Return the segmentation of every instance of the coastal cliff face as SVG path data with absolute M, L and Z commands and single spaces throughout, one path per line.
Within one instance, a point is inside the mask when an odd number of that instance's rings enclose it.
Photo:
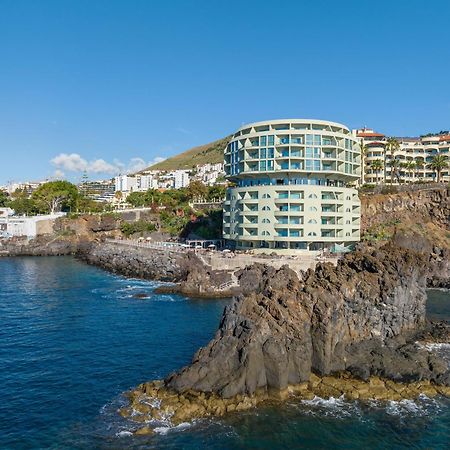
M 322 376 L 344 371 L 364 379 L 376 375 L 398 381 L 432 380 L 437 383 L 449 384 L 448 366 L 436 357 L 406 341 L 405 337 L 422 328 L 425 322 L 426 280 L 426 261 L 422 255 L 391 246 L 384 248 L 356 252 L 347 256 L 334 268 L 331 264 L 322 264 L 301 279 L 286 266 L 278 270 L 265 268 L 258 283 L 260 290 L 237 299 L 226 310 L 215 338 L 195 355 L 192 364 L 166 379 L 167 388 L 181 393 L 189 390 L 215 393 L 224 398 L 240 395 L 252 395 L 260 389 L 281 391 L 292 385 L 309 380 L 312 372 Z M 245 272 L 240 276 L 245 280 Z
M 450 217 L 450 188 L 439 185 L 435 188 L 419 190 L 406 191 L 395 194 L 385 194 L 365 195 L 361 197 L 361 205 L 362 209 L 361 226 L 363 232 L 367 231 L 372 226 L 396 221 L 405 223 L 419 223 L 424 224 L 430 222 L 441 228 L 448 229 Z

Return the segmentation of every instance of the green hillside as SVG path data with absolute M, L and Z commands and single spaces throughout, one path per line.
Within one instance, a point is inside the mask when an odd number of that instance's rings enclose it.
M 145 170 L 165 170 L 188 169 L 194 168 L 197 164 L 216 163 L 223 162 L 224 157 L 223 153 L 226 146 L 231 137 L 231 135 L 222 139 L 203 145 L 192 148 L 184 152 L 167 159 L 150 167 Z

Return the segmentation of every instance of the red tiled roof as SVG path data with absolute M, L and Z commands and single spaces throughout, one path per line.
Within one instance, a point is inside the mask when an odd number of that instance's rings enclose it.
M 361 133 L 357 133 L 357 137 L 384 137 L 384 135 L 380 133 L 378 133 L 372 132 L 374 133 L 366 132 L 359 132 Z
M 449 141 L 450 139 L 450 135 L 444 135 L 440 136 L 440 141 Z

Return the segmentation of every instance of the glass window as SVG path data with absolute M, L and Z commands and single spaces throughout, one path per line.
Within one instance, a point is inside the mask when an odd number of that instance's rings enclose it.
M 282 136 L 284 137 L 280 137 L 280 143 L 283 144 L 288 144 L 289 142 L 289 136 Z
M 268 145 L 274 145 L 274 135 L 269 135 L 268 138 Z
M 281 224 L 288 224 L 288 218 L 286 217 L 281 217 L 279 218 L 278 219 L 278 223 Z
M 291 157 L 300 157 L 301 155 L 300 149 L 292 149 L 291 152 Z
M 265 136 L 261 136 L 260 139 L 260 145 L 262 146 L 266 146 L 267 144 L 267 137 Z
M 287 147 L 286 149 L 282 149 L 281 152 L 281 156 L 284 157 L 289 157 L 289 150 Z
M 320 158 L 320 148 L 316 147 L 314 147 L 313 157 L 316 158 Z
M 283 237 L 287 237 L 288 235 L 288 230 L 286 229 L 282 229 L 278 230 L 278 236 Z
M 301 194 L 298 192 L 291 192 L 290 197 L 290 198 L 295 199 L 301 199 Z
M 296 225 L 300 224 L 300 218 L 298 217 L 291 217 L 289 221 L 290 223 L 291 224 Z
M 306 134 L 305 137 L 305 141 L 306 145 L 312 145 L 313 143 L 313 135 L 309 134 Z
M 301 163 L 297 162 L 291 162 L 291 169 L 294 170 L 300 170 L 301 168 Z
M 269 158 L 274 158 L 274 149 L 273 147 L 269 147 L 268 149 L 267 156 Z
M 273 160 L 269 160 L 268 162 L 267 160 L 267 170 L 273 170 L 274 168 L 274 164 Z
M 308 158 L 312 158 L 313 156 L 313 148 L 311 147 L 306 147 L 305 152 L 305 156 Z
M 300 205 L 291 204 L 290 206 L 290 210 L 294 212 L 298 212 L 302 210 L 301 209 Z
M 266 171 L 266 161 L 260 161 L 259 166 L 259 170 L 262 171 Z
M 282 162 L 280 166 L 282 170 L 288 170 L 289 168 L 289 163 L 287 162 Z
M 287 199 L 289 197 L 288 192 L 280 192 L 278 198 L 283 199 Z
M 309 159 L 306 159 L 305 162 L 305 168 L 308 172 L 308 170 L 311 171 L 313 170 L 313 160 Z
M 314 145 L 321 145 L 321 135 L 314 135 Z
M 299 237 L 300 235 L 299 230 L 290 230 L 289 233 L 290 237 Z

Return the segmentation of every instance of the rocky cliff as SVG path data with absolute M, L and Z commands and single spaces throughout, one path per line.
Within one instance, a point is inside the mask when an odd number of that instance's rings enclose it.
M 344 257 L 336 267 L 330 264 L 320 264 L 300 277 L 286 266 L 278 270 L 261 265 L 253 266 L 241 272 L 240 282 L 248 293 L 236 298 L 224 313 L 217 333 L 207 346 L 197 352 L 191 364 L 161 382 L 144 383 L 130 394 L 131 409 L 122 410 L 122 415 L 139 414 L 153 421 L 168 413 L 174 423 L 202 416 L 249 408 L 270 397 L 276 396 L 282 398 L 294 391 L 304 397 L 317 395 L 362 398 L 398 399 L 413 397 L 425 391 L 427 395 L 450 394 L 450 374 L 448 364 L 415 342 L 437 332 L 425 322 L 426 283 L 429 273 L 427 256 L 389 244 L 382 248 L 365 248 Z M 439 340 L 449 340 L 448 327 L 439 330 Z M 161 403 L 157 409 L 144 406 L 156 399 Z
M 450 225 L 450 189 L 446 186 L 442 185 L 438 185 L 434 188 L 429 188 L 418 190 L 405 191 L 394 194 L 383 194 L 365 195 L 361 196 L 362 216 L 362 231 L 364 232 L 374 225 L 405 222 L 410 224 L 417 223 L 425 224 L 430 222 L 441 228 L 448 229 Z
M 322 264 L 299 279 L 287 266 L 277 271 L 268 267 L 262 275 L 259 291 L 236 300 L 227 310 L 214 340 L 196 354 L 192 364 L 167 380 L 167 386 L 177 391 L 194 390 L 217 393 L 226 398 L 241 394 L 253 394 L 258 389 L 286 389 L 289 385 L 308 380 L 312 372 L 323 375 L 346 370 L 362 378 L 378 375 L 400 381 L 426 379 L 447 384 L 450 380 L 446 367 L 430 361 L 431 356 L 404 345 L 403 337 L 423 327 L 425 322 L 425 304 L 426 262 L 421 255 L 393 247 L 357 253 L 345 257 L 335 268 L 330 264 Z

